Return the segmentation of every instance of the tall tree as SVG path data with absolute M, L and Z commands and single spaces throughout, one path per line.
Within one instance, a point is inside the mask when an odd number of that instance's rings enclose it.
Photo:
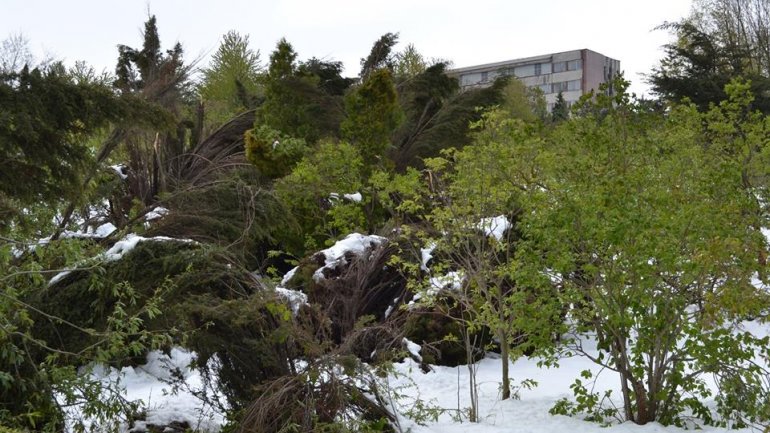
M 770 112 L 770 99 L 767 95 L 770 90 L 770 25 L 768 21 L 770 9 L 770 0 L 699 0 L 691 16 L 677 23 L 667 23 L 660 27 L 674 33 L 676 41 L 664 46 L 666 55 L 648 77 L 654 91 L 664 98 L 674 101 L 691 100 L 703 111 L 707 110 L 710 104 L 717 104 L 727 97 L 723 89 L 734 78 L 743 78 L 751 81 L 752 91 L 756 96 L 752 106 L 766 113 Z
M 203 70 L 203 79 L 198 89 L 205 108 L 206 118 L 212 127 L 220 125 L 240 112 L 256 107 L 256 97 L 262 93 L 260 78 L 262 67 L 259 57 L 259 51 L 253 51 L 249 46 L 249 35 L 242 35 L 235 31 L 230 31 L 223 36 L 219 47 L 213 55 L 209 66 Z
M 282 38 L 271 55 L 267 74 L 265 78 L 264 103 L 259 107 L 256 124 L 264 124 L 281 133 L 313 143 L 323 137 L 337 137 L 339 124 L 342 115 L 340 95 L 349 83 L 340 77 L 341 65 L 331 62 L 321 62 L 314 59 L 301 65 L 297 60 L 298 56 L 289 42 Z

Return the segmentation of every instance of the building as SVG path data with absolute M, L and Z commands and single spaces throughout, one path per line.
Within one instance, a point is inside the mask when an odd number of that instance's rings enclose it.
M 560 91 L 565 100 L 570 104 L 576 101 L 584 94 L 592 90 L 599 91 L 600 84 L 610 81 L 620 70 L 619 61 L 587 49 L 570 51 L 454 69 L 449 71 L 450 75 L 458 78 L 461 88 L 465 89 L 480 86 L 489 86 L 499 75 L 511 75 L 516 77 L 527 86 L 540 88 L 543 92 L 550 112 Z

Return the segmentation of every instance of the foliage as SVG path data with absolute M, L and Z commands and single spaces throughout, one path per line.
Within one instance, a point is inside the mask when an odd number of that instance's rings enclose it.
M 322 62 L 314 59 L 298 65 L 297 54 L 291 45 L 284 39 L 280 39 L 275 50 L 270 56 L 270 62 L 265 80 L 264 101 L 258 111 L 256 126 L 263 124 L 284 134 L 313 143 L 322 138 L 337 136 L 340 121 L 343 115 L 340 102 L 341 94 L 350 82 L 341 77 L 341 64 L 333 62 Z
M 31 208 L 40 203 L 55 204 L 63 199 L 72 199 L 78 196 L 83 183 L 84 173 L 93 158 L 88 139 L 111 121 L 136 120 L 138 110 L 150 111 L 150 116 L 159 114 L 152 107 L 142 106 L 131 98 L 118 98 L 105 86 L 97 83 L 77 82 L 61 67 L 55 66 L 44 70 L 24 68 L 20 73 L 0 75 L 0 162 L 3 167 L 0 174 L 0 230 L 8 229 L 7 224 L 22 216 L 19 210 L 25 207 Z M 22 177 L 26 182 L 18 182 Z
M 507 111 L 510 117 L 520 119 L 527 122 L 545 121 L 547 113 L 545 98 L 542 92 L 538 87 L 527 87 L 523 82 L 511 76 L 503 89 L 503 101 L 499 107 Z M 559 98 L 557 95 L 557 106 Z
M 255 166 L 264 177 L 271 179 L 282 177 L 290 173 L 295 164 L 300 160 L 307 151 L 305 140 L 284 135 L 264 124 L 246 132 L 245 137 L 246 158 Z
M 345 105 L 347 116 L 341 125 L 342 136 L 351 143 L 356 145 L 366 166 L 373 166 L 385 164 L 384 158 L 391 145 L 391 134 L 404 118 L 398 103 L 397 95 L 390 70 L 382 68 L 371 72 L 363 83 L 351 91 L 345 98 Z
M 198 90 L 203 101 L 207 119 L 213 125 L 220 125 L 230 118 L 239 113 L 255 106 L 255 99 L 262 92 L 260 79 L 262 67 L 259 57 L 259 51 L 253 51 L 249 46 L 249 38 L 231 30 L 223 36 L 219 47 L 213 55 L 209 66 L 203 70 L 203 77 Z
M 398 33 L 387 33 L 382 36 L 374 43 L 370 52 L 366 59 L 361 58 L 361 70 L 359 76 L 362 81 L 366 81 L 372 73 L 380 69 L 387 69 L 392 70 L 393 66 L 392 49 L 396 44 L 398 40 Z
M 654 91 L 666 99 L 681 102 L 686 98 L 691 101 L 702 111 L 708 110 L 710 104 L 717 104 L 728 97 L 723 88 L 735 77 L 750 81 L 755 99 L 751 107 L 766 113 L 770 112 L 770 99 L 766 96 L 770 86 L 770 45 L 768 19 L 770 12 L 770 4 L 764 0 L 753 1 L 737 0 L 698 0 L 691 16 L 679 22 L 664 24 L 661 28 L 674 32 L 677 41 L 664 46 L 666 55 L 648 77 Z
M 571 351 L 589 356 L 597 364 L 620 374 L 624 419 L 643 424 L 654 420 L 666 424 L 683 424 L 682 414 L 687 408 L 707 422 L 713 419 L 701 401 L 710 394 L 701 375 L 720 371 L 719 365 L 744 365 L 762 344 L 758 339 L 733 337 L 731 331 L 734 321 L 767 307 L 766 295 L 751 285 L 751 275 L 761 268 L 756 253 L 766 247 L 757 227 L 759 206 L 741 183 L 742 161 L 732 158 L 719 138 L 704 147 L 701 125 L 708 116 L 699 115 L 693 106 L 676 107 L 668 116 L 638 110 L 622 91 L 614 98 L 600 96 L 585 117 L 564 123 L 544 145 L 543 156 L 529 161 L 517 180 L 528 192 L 522 214 L 523 239 L 520 263 L 531 275 L 547 272 L 558 280 L 562 305 L 574 305 L 569 311 L 574 338 L 567 345 Z M 596 357 L 587 354 L 577 335 L 587 331 L 595 332 L 599 353 Z M 730 90 L 737 101 L 748 101 L 739 94 L 747 89 L 738 85 Z M 729 125 L 713 121 L 708 128 L 721 129 Z
M 569 106 L 563 96 L 563 92 L 559 92 L 555 103 L 552 110 L 551 115 L 552 122 L 557 123 L 567 120 L 569 117 Z
M 288 230 L 284 233 L 287 251 L 300 254 L 306 250 L 311 250 L 323 245 L 326 240 L 359 230 L 366 225 L 362 205 L 354 201 L 332 197 L 332 193 L 341 195 L 361 192 L 364 185 L 363 171 L 364 163 L 357 148 L 345 142 L 322 142 L 317 149 L 301 160 L 289 175 L 275 182 L 276 195 L 291 212 L 291 216 L 298 222 L 299 232 L 292 233 Z

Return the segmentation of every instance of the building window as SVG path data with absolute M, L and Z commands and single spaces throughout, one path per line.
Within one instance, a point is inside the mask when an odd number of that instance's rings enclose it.
M 520 78 L 522 77 L 526 77 L 536 75 L 536 65 L 522 65 L 524 66 L 519 66 L 515 68 L 515 76 Z
M 566 62 L 557 62 L 553 63 L 553 73 L 563 72 L 566 71 L 566 66 L 567 68 Z
M 481 82 L 487 82 L 488 80 L 488 72 L 484 71 L 485 72 L 481 72 Z
M 550 63 L 542 63 L 541 66 L 542 74 L 548 74 L 552 73 L 552 64 Z
M 582 81 L 578 80 L 567 81 L 567 89 L 568 91 L 581 90 L 581 82 Z
M 552 93 L 551 91 L 552 89 L 550 82 L 549 84 L 542 84 L 539 86 L 538 86 L 543 93 L 545 94 Z
M 534 65 L 534 75 L 538 76 L 541 75 L 542 65 L 538 63 Z
M 568 61 L 566 66 L 569 71 L 579 70 L 582 69 L 582 62 L 581 58 L 576 60 Z

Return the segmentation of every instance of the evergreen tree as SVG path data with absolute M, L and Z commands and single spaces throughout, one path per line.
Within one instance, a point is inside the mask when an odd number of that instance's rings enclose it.
M 368 74 L 363 83 L 347 95 L 345 99 L 345 105 L 347 116 L 340 127 L 344 138 L 357 146 L 365 163 L 370 166 L 385 163 L 384 158 L 391 145 L 391 136 L 403 118 L 391 72 L 386 68 L 381 68 Z
M 323 137 L 336 137 L 342 115 L 338 96 L 347 86 L 347 82 L 340 77 L 341 65 L 333 62 L 328 63 L 313 61 L 300 65 L 297 61 L 297 54 L 291 45 L 285 39 L 281 39 L 270 57 L 270 63 L 265 81 L 265 100 L 259 109 L 256 124 L 263 124 L 283 134 L 302 139 L 311 144 Z
M 223 36 L 222 41 L 217 51 L 213 55 L 209 67 L 203 69 L 203 79 L 199 91 L 205 110 L 207 121 L 214 126 L 221 124 L 237 114 L 256 105 L 256 97 L 262 93 L 260 78 L 262 68 L 259 57 L 259 51 L 254 52 L 249 46 L 249 35 L 243 36 L 234 31 L 230 31 Z
M 558 123 L 567 120 L 569 117 L 569 107 L 563 96 L 562 92 L 559 92 L 555 103 L 552 109 L 551 118 L 554 123 Z
M 367 58 L 361 60 L 361 66 L 360 77 L 362 81 L 367 79 L 370 74 L 381 68 L 387 68 L 392 70 L 394 65 L 394 61 L 391 55 L 393 46 L 398 42 L 398 33 L 386 33 L 375 42 Z

